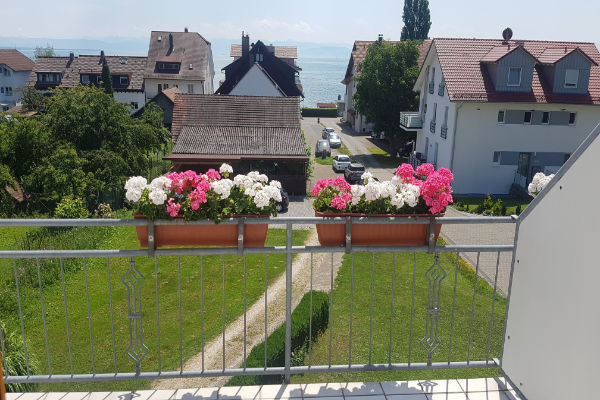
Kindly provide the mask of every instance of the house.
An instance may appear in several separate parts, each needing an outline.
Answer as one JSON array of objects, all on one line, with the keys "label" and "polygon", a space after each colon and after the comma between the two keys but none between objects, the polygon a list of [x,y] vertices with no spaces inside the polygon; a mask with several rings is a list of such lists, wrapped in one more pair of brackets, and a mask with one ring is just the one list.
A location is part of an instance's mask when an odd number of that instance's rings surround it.
[{"label": "house", "polygon": [[30,73],[34,65],[33,61],[17,50],[13,49],[0,49],[0,111],[5,111],[14,106],[21,101],[22,94],[20,90],[26,83]]},{"label": "house", "polygon": [[165,89],[176,86],[182,93],[203,94],[213,94],[213,87],[214,69],[211,43],[196,32],[190,32],[186,29],[182,32],[152,31],[149,45],[146,69],[144,75],[146,95],[147,102]]},{"label": "house", "polygon": [[600,120],[600,55],[594,43],[513,40],[508,33],[505,40],[434,38],[414,88],[420,95],[419,113],[401,113],[400,124],[402,128],[417,131],[416,149],[421,160],[452,169],[455,177],[454,192],[460,194],[508,194],[513,189],[525,188],[536,172],[553,173],[558,170]]},{"label": "house", "polygon": [[317,104],[317,108],[337,108],[337,107],[336,103],[328,103],[320,102],[318,103]]},{"label": "house", "polygon": [[235,172],[246,173],[252,170],[264,171],[271,179],[279,180],[287,191],[292,194],[306,194],[306,187],[308,158],[306,154],[305,145],[300,126],[300,109],[298,97],[232,96],[176,94],[173,111],[172,138],[175,143],[172,153],[164,158],[173,161],[175,170],[188,170],[205,171],[209,168],[217,168],[224,162],[232,165]]},{"label": "house", "polygon": [[[355,79],[359,73],[357,68],[360,63],[365,59],[368,48],[376,41],[365,41],[357,40],[354,43],[344,79],[340,82],[346,86],[343,104],[338,103],[338,108],[343,110],[342,116],[352,127],[355,132],[360,133],[367,133],[372,131],[372,124],[366,121],[366,117],[357,112],[354,107],[354,96],[357,90],[357,83]],[[421,66],[423,62],[431,41],[425,40],[418,46],[419,52],[418,64]],[[379,35],[378,41],[383,40],[383,35]],[[396,44],[398,41],[391,41],[390,43]]]},{"label": "house", "polygon": [[33,87],[42,93],[47,93],[50,88],[71,88],[80,84],[100,86],[102,67],[105,60],[109,68],[112,82],[114,100],[129,105],[132,113],[139,109],[145,104],[144,84],[144,72],[146,65],[146,57],[130,56],[107,56],[102,50],[99,55],[82,55],[76,56],[71,52],[69,57],[38,57],[27,82],[27,86]]},{"label": "house", "polygon": [[223,69],[225,73],[225,80],[215,93],[219,94],[284,97],[303,96],[302,88],[299,78],[300,69],[294,62],[297,52],[294,46],[266,46],[263,42],[259,41],[255,44],[250,45],[248,35],[242,32],[242,43],[238,57],[238,47],[232,47],[231,53],[235,60]]},{"label": "house", "polygon": [[141,108],[132,115],[137,118],[142,115],[147,104],[154,103],[162,109],[163,113],[163,122],[165,126],[170,129],[172,124],[173,109],[175,100],[175,95],[182,92],[176,87],[172,87],[162,91],[149,101],[145,106]]}]

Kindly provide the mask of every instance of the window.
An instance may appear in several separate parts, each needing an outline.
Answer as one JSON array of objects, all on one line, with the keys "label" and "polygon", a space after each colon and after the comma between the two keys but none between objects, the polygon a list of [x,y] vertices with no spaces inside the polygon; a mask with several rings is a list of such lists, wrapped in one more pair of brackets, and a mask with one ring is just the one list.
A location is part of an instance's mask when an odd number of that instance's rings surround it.
[{"label": "window", "polygon": [[138,103],[139,102],[132,102],[130,103],[133,109],[137,110],[139,106]]},{"label": "window", "polygon": [[4,87],[0,87],[0,93],[3,94],[4,94]]},{"label": "window", "polygon": [[97,76],[96,77],[96,83],[100,84],[101,82],[101,76],[99,75]]},{"label": "window", "polygon": [[500,124],[504,124],[505,122],[505,112],[504,110],[500,110],[499,112],[498,110],[497,122]]},{"label": "window", "polygon": [[170,88],[169,87],[169,84],[165,84],[167,83],[163,84],[163,88],[166,89]]},{"label": "window", "polygon": [[11,96],[13,95],[12,91],[12,87],[6,87],[6,92],[7,96]]},{"label": "window", "polygon": [[522,69],[519,67],[510,67],[509,70],[508,75],[507,86],[520,86],[521,82],[521,73]]},{"label": "window", "polygon": [[543,112],[542,117],[542,124],[549,124],[550,114],[550,112]]},{"label": "window", "polygon": [[263,60],[263,54],[261,53],[256,53],[255,56],[255,61],[258,62],[262,62]]},{"label": "window", "polygon": [[567,69],[565,72],[565,85],[564,83],[565,88],[577,88],[578,81],[579,75],[579,70],[575,69]]},{"label": "window", "polygon": [[444,118],[443,127],[447,127],[448,118],[449,106],[445,106],[444,114]]},{"label": "window", "polygon": [[188,89],[188,93],[193,94],[194,92],[194,86],[193,84],[189,84],[187,85]]},{"label": "window", "polygon": [[129,78],[126,76],[121,76],[120,75],[119,80],[120,85],[124,86],[128,86],[129,82]]},{"label": "window", "polygon": [[163,88],[162,90],[162,84],[158,84],[158,92],[162,92]]},{"label": "window", "polygon": [[493,156],[493,164],[497,165],[501,164],[500,163],[501,152],[497,151],[494,151]]},{"label": "window", "polygon": [[437,103],[434,103],[434,106],[432,120],[435,121],[436,121],[437,113]]},{"label": "window", "polygon": [[82,84],[88,84],[89,82],[89,75],[85,74],[81,75],[81,80]]},{"label": "window", "polygon": [[575,112],[571,112],[570,114],[569,112],[569,125],[575,125],[576,121],[576,114]]},{"label": "window", "polygon": [[524,124],[531,124],[532,112],[530,111],[525,111],[524,116]]}]

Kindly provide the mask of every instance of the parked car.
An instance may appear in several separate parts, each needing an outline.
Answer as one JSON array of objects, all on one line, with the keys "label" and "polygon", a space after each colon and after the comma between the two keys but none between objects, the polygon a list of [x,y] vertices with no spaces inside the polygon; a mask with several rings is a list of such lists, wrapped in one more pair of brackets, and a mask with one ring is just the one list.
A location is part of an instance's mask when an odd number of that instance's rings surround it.
[{"label": "parked car", "polygon": [[333,133],[335,133],[335,130],[333,128],[327,127],[323,129],[322,134],[322,138],[324,139],[328,139],[330,134]]},{"label": "parked car", "polygon": [[330,133],[328,138],[329,142],[331,148],[337,148],[341,147],[341,139],[339,135],[335,133]]},{"label": "parked car", "polygon": [[315,148],[315,157],[320,157],[318,156],[326,157],[331,156],[331,148],[328,140],[318,140],[316,145]]},{"label": "parked car", "polygon": [[344,175],[347,182],[352,183],[356,183],[361,181],[361,177],[364,172],[365,172],[365,166],[359,163],[351,163],[345,170]]},{"label": "parked car", "polygon": [[287,192],[282,188],[280,190],[282,201],[276,203],[276,209],[278,213],[286,212],[288,211],[289,203],[289,197]]},{"label": "parked car", "polygon": [[351,163],[350,157],[348,155],[340,154],[341,155],[336,155],[333,159],[333,167],[334,171],[342,171],[346,169]]}]

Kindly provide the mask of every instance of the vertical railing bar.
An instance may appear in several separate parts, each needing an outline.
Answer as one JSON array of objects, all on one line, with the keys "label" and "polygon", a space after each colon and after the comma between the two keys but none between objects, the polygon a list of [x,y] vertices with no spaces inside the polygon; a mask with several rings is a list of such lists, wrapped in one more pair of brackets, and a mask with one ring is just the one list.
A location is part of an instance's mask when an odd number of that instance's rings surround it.
[{"label": "vertical railing bar", "polygon": [[264,297],[265,312],[264,325],[264,369],[267,370],[267,340],[268,334],[267,335],[268,306],[268,286],[267,282],[268,278],[267,255],[265,252],[265,262],[264,291],[265,296]]},{"label": "vertical railing bar", "polygon": [[391,367],[392,362],[391,359],[392,349],[393,327],[393,319],[394,303],[395,281],[396,259],[396,253],[393,253],[393,261],[392,280],[391,297],[390,320],[389,342],[388,357],[388,363]]},{"label": "vertical railing bar", "polygon": [[177,273],[178,283],[178,311],[179,333],[179,342],[180,374],[183,374],[183,365],[182,342],[182,316],[181,293],[181,264],[180,260],[181,256],[178,256],[178,269]]},{"label": "vertical railing bar", "polygon": [[225,289],[226,291],[225,284],[225,266],[224,253],[222,256],[222,343],[223,347],[222,356],[222,370],[225,371],[226,358],[225,341]]},{"label": "vertical railing bar", "polygon": [[[7,377],[8,375],[8,367],[7,365],[5,345],[3,332],[2,331],[2,327],[0,327],[0,358],[2,359],[2,363],[0,365],[1,368],[3,364],[4,366],[4,370],[0,375],[0,379],[5,373]],[[3,387],[1,383],[0,382],[0,391]]]},{"label": "vertical railing bar", "polygon": [[39,258],[36,258],[37,273],[38,277],[38,281],[40,293],[41,309],[42,313],[44,330],[44,335],[46,351],[48,367],[48,373],[51,377],[52,373],[52,369],[49,348],[47,328],[46,319],[45,304],[44,300],[42,283],[41,278],[40,265]]},{"label": "vertical railing bar", "polygon": [[416,276],[416,252],[414,252],[413,272],[412,287],[411,311],[410,323],[409,340],[408,365],[410,366],[411,364],[412,343],[413,327],[414,305],[415,286]]},{"label": "vertical railing bar", "polygon": [[247,360],[246,362],[247,354],[247,279],[246,258],[245,254],[243,260],[244,269],[243,273],[244,277],[244,301],[243,299],[244,305],[244,338],[243,349],[244,367],[244,371],[247,367]]},{"label": "vertical railing bar", "polygon": [[31,375],[30,368],[28,353],[23,317],[21,302],[19,283],[18,276],[17,268],[16,259],[13,259],[14,272],[17,294],[19,314],[20,321],[22,334],[22,338],[24,347],[24,352],[26,364],[26,369],[28,376]]},{"label": "vertical railing bar", "polygon": [[500,258],[500,252],[498,252],[497,255],[496,271],[495,272],[494,287],[492,305],[490,320],[489,329],[489,333],[487,350],[486,357],[486,363],[489,362],[489,358],[491,345],[492,332],[493,328],[493,320],[495,308],[495,302],[497,290],[497,282],[499,266]]},{"label": "vertical railing bar", "polygon": [[354,253],[352,253],[351,279],[351,286],[350,301],[349,336],[349,358],[348,365],[351,366],[352,364],[351,360],[352,358],[352,347],[353,325],[353,300],[354,278]]},{"label": "vertical railing bar", "polygon": [[159,303],[159,299],[158,290],[159,292],[158,283],[158,266],[157,259],[158,258],[154,257],[155,271],[155,297],[156,309],[157,331],[157,348],[158,366],[158,370],[159,374],[162,373],[161,347],[160,336],[160,318]]},{"label": "vertical railing bar", "polygon": [[69,355],[69,359],[71,375],[74,375],[73,365],[72,358],[72,353],[70,333],[69,323],[68,318],[68,314],[67,303],[65,285],[64,274],[64,270],[62,258],[59,258],[59,262],[61,274],[62,289],[63,295],[63,301],[64,305],[65,317],[67,336]]},{"label": "vertical railing bar", "polygon": [[109,257],[106,257],[108,290],[109,298],[110,319],[111,323],[112,346],[113,354],[114,371],[116,375],[118,372],[116,354],[115,336],[114,327],[114,319],[112,299],[112,293],[110,271],[110,261]]},{"label": "vertical railing bar", "polygon": [[90,345],[92,363],[92,367],[93,375],[96,375],[95,368],[95,358],[93,340],[92,328],[91,319],[89,299],[89,294],[87,274],[87,262],[85,257],[83,257],[84,277],[86,297],[87,317],[88,321],[88,325]]},{"label": "vertical railing bar", "polygon": [[375,258],[375,254],[373,251],[372,256],[372,271],[371,282],[370,305],[370,321],[369,344],[369,365],[373,364],[372,363],[372,346],[373,324],[373,308],[374,286],[374,280]]},{"label": "vertical railing bar", "polygon": [[470,363],[470,355],[472,343],[472,335],[474,319],[475,309],[476,296],[477,292],[478,274],[479,265],[481,252],[477,252],[476,273],[474,287],[474,292],[472,304],[472,310],[470,326],[469,341],[468,346],[467,365],[471,364]]},{"label": "vertical railing bar", "polygon": [[203,373],[205,369],[205,360],[204,347],[205,343],[204,330],[204,306],[203,283],[203,256],[200,256],[200,278],[201,300],[200,298],[201,306],[201,351],[202,355],[201,359],[202,369]]},{"label": "vertical railing bar", "polygon": [[455,311],[456,296],[457,284],[457,277],[459,265],[459,254],[457,251],[456,256],[456,263],[454,281],[454,288],[453,299],[451,319],[451,326],[449,344],[449,348],[448,365],[450,365],[451,361],[452,350],[453,336],[454,321]]},{"label": "vertical railing bar", "polygon": [[311,251],[310,255],[311,259],[310,274],[310,303],[309,326],[309,364],[309,369],[312,364],[312,325],[313,303],[313,254]]},{"label": "vertical railing bar", "polygon": [[333,253],[331,253],[331,258],[330,281],[330,294],[329,317],[329,347],[328,362],[330,368],[332,364],[332,341],[333,319]]},{"label": "vertical railing bar", "polygon": [[[1,353],[0,351],[0,400],[6,400],[6,387],[4,381],[4,376],[3,363],[6,367],[5,360],[5,354],[3,349]],[[2,342],[3,344],[2,330],[0,326],[0,342]]]},{"label": "vertical railing bar", "polygon": [[286,372],[284,377],[284,381],[286,384],[290,383],[291,357],[291,336],[292,322],[291,318],[292,312],[292,295],[293,283],[292,262],[293,226],[291,222],[286,225],[286,319],[285,342],[285,368]]}]

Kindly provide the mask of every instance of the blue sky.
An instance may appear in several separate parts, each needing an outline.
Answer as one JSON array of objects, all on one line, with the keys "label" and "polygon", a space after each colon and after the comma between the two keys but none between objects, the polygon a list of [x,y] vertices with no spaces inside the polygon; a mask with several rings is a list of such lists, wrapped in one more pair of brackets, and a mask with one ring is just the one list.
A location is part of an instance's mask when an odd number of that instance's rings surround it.
[{"label": "blue sky", "polygon": [[[239,38],[242,30],[249,31],[252,38],[268,41],[293,41],[350,44],[356,39],[375,39],[378,33],[383,33],[386,39],[398,39],[402,26],[402,0],[389,1],[385,0],[366,1],[362,0],[246,1],[157,1],[105,0],[101,1],[71,0],[29,0],[4,2],[2,6],[2,23],[0,27],[0,37],[83,38],[105,38],[109,37],[148,38],[150,30],[182,30],[185,25],[192,31],[198,31],[209,40],[219,38]],[[596,29],[600,8],[600,1],[510,0],[489,1],[485,0],[430,0],[432,26],[429,37],[468,37],[497,38],[507,25],[515,32],[514,38],[583,41],[600,42],[600,30]]]}]

